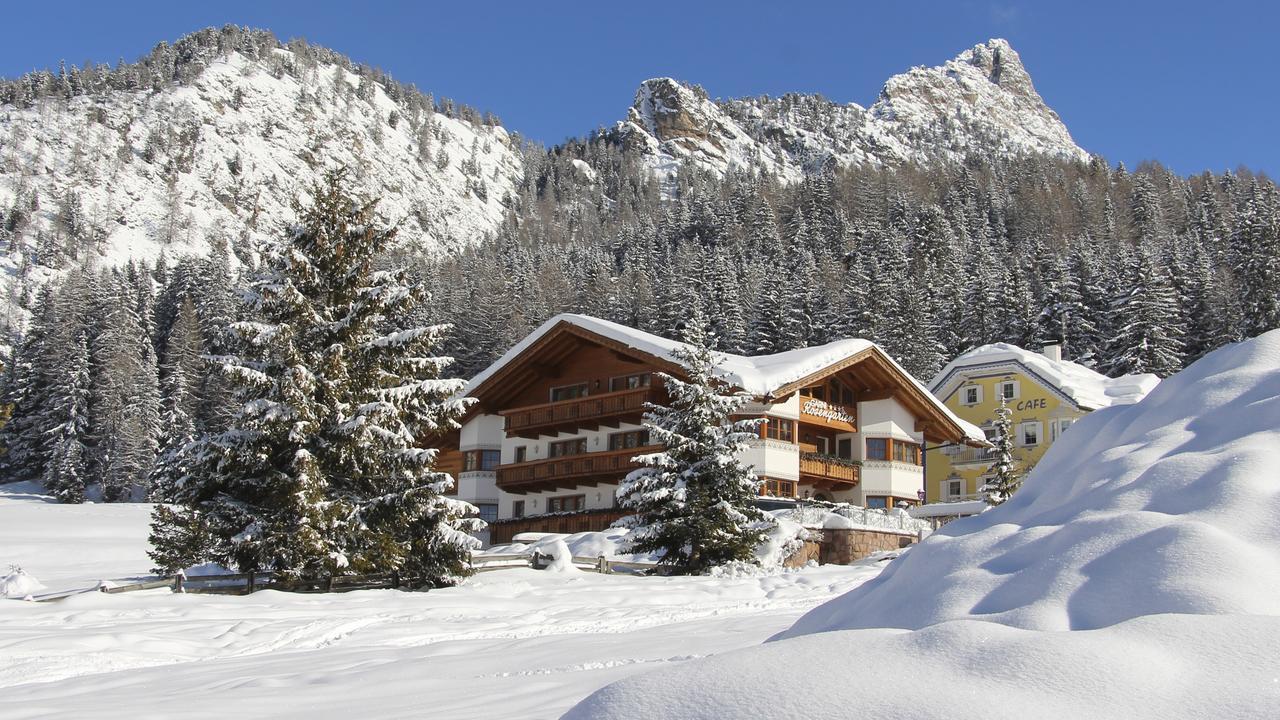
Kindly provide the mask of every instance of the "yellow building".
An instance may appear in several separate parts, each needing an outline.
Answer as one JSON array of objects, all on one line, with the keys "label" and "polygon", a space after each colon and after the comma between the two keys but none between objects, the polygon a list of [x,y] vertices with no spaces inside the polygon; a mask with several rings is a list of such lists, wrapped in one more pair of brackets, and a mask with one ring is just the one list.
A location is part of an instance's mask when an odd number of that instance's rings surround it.
[{"label": "yellow building", "polygon": [[[981,427],[990,439],[994,439],[996,411],[1002,397],[1011,412],[1011,427],[1014,437],[1014,455],[1022,472],[1030,471],[1048,449],[1077,419],[1096,409],[1140,401],[1160,380],[1149,374],[1109,378],[1079,364],[1062,360],[1060,345],[1047,345],[1040,354],[1010,344],[998,343],[977,348],[954,359],[930,382],[929,390],[959,417]],[[927,503],[964,501],[980,498],[980,489],[987,481],[992,460],[988,450],[949,445],[930,447],[926,453],[925,493]]]}]

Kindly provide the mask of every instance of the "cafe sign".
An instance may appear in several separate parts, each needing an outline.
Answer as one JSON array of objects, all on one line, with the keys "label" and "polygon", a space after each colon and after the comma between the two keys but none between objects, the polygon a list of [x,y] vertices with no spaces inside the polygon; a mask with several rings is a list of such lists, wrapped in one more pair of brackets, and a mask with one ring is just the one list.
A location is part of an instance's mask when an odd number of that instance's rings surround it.
[{"label": "cafe sign", "polygon": [[814,398],[806,398],[802,406],[802,414],[821,418],[830,421],[836,421],[854,425],[856,419],[844,406],[832,405],[822,400]]}]

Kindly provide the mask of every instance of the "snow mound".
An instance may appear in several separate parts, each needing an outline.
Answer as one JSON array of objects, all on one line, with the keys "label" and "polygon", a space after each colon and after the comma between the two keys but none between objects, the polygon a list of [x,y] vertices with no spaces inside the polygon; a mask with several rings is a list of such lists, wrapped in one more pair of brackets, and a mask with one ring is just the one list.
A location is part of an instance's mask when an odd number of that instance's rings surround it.
[{"label": "snow mound", "polygon": [[853,630],[807,636],[717,655],[623,680],[596,692],[563,716],[567,720],[628,720],[639,717],[672,720],[718,720],[726,718],[925,720],[1022,720],[1026,718],[1166,719],[1171,718],[1273,718],[1280,701],[1273,644],[1280,635],[1280,618],[1255,616],[1163,616],[1138,618],[1104,630],[1052,633],[1022,630],[994,623],[959,620],[920,630]]},{"label": "snow mound", "polygon": [[[988,512],[949,524],[873,582],[808,614],[784,635],[853,628],[892,627],[915,629],[959,617],[976,617],[1028,629],[1057,630],[1097,628],[1156,613],[1280,615],[1280,423],[1280,330],[1219,350],[1157,386],[1141,403],[1093,412],[1052,446],[1011,501]],[[929,592],[917,591],[923,578],[930,579]]]},{"label": "snow mound", "polygon": [[[1273,717],[1280,698],[1274,647],[1280,642],[1280,341],[1280,330],[1217,351],[1163,382],[1140,403],[1095,411],[1052,447],[1010,503],[948,525],[890,565],[879,577],[811,611],[764,646],[699,661],[605,687],[570,711],[567,718],[815,716],[880,718],[1109,717]],[[902,688],[905,675],[922,679]]]},{"label": "snow mound", "polygon": [[19,567],[11,567],[9,573],[0,579],[0,597],[11,598],[23,598],[45,588],[36,578],[26,573]]},{"label": "snow mound", "polygon": [[543,548],[543,552],[551,557],[545,569],[550,572],[565,573],[572,573],[578,571],[573,562],[573,554],[569,547],[563,539],[557,538],[547,543]]}]

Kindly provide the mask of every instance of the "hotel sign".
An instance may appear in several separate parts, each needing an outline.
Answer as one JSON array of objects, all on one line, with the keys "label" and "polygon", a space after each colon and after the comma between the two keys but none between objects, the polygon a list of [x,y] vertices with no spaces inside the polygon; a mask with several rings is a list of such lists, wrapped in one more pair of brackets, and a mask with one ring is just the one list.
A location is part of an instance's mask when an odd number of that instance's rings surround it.
[{"label": "hotel sign", "polygon": [[855,424],[855,417],[848,409],[840,405],[833,405],[815,398],[805,398],[800,409],[803,414],[820,418],[825,420],[845,423],[851,426]]}]

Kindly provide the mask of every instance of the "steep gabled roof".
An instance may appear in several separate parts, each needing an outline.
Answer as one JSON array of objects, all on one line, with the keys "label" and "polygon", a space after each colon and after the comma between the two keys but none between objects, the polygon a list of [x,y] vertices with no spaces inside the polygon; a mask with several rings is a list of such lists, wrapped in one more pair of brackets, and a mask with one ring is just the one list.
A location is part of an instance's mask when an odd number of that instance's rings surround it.
[{"label": "steep gabled roof", "polygon": [[955,358],[931,381],[929,388],[934,394],[945,399],[965,377],[984,372],[993,374],[1010,371],[1016,368],[1082,410],[1089,411],[1111,406],[1137,403],[1161,381],[1157,376],[1150,374],[1127,375],[1117,378],[1111,378],[1073,362],[1053,359],[1008,343],[996,343],[978,347]]},{"label": "steep gabled roof", "polygon": [[[986,445],[985,436],[981,430],[956,416],[876,345],[865,339],[843,339],[816,347],[798,349],[769,355],[753,356],[720,353],[720,369],[727,382],[753,396],[764,399],[784,397],[828,375],[857,363],[875,365],[879,374],[906,389],[913,404],[936,425],[950,429],[942,433],[959,441]],[[608,347],[644,357],[665,370],[678,372],[682,366],[675,353],[685,344],[612,322],[584,315],[566,313],[555,316],[543,324],[469,382],[462,392],[467,396],[484,398],[520,364],[515,361],[542,353],[556,335],[567,333],[591,340]]]}]

